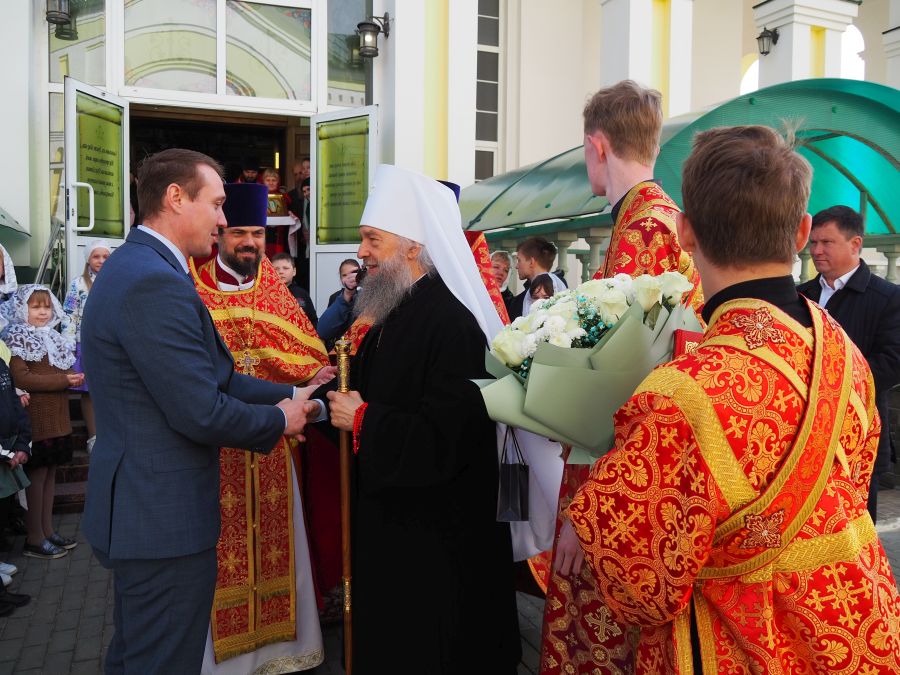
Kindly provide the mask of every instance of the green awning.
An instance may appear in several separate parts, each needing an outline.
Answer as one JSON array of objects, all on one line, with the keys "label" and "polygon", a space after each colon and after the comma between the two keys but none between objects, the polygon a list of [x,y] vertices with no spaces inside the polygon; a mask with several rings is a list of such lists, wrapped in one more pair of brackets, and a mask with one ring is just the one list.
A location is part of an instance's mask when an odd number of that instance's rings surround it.
[{"label": "green awning", "polygon": [[24,229],[16,219],[4,209],[0,207],[0,227],[11,231],[18,235],[30,237],[30,233]]},{"label": "green awning", "polygon": [[[813,164],[814,176],[809,211],[813,213],[835,204],[845,204],[865,213],[868,236],[889,237],[900,232],[900,203],[894,195],[900,185],[900,90],[864,81],[837,79],[814,79],[781,84],[741,96],[705,112],[693,113],[669,120],[663,127],[661,152],[656,165],[656,176],[676,202],[681,203],[681,167],[689,152],[696,132],[718,126],[761,123],[781,130],[789,124],[803,141],[798,151]],[[549,159],[469,186],[462,191],[460,203],[465,228],[480,231],[526,228],[531,232],[565,229],[580,225],[610,224],[608,200],[591,194],[581,145]]]}]

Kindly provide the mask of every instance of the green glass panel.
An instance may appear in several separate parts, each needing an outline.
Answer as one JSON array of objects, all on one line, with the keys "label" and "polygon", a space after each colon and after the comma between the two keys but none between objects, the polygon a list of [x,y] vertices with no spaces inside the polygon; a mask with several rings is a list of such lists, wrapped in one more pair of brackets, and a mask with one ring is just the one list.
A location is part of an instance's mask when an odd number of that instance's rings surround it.
[{"label": "green glass panel", "polygon": [[358,54],[359,37],[356,32],[356,25],[367,16],[366,9],[366,0],[328,0],[328,104],[345,107],[357,107],[365,105],[366,97],[366,84],[364,60]]},{"label": "green glass panel", "polygon": [[70,12],[72,19],[69,24],[59,26],[51,25],[49,29],[49,82],[62,83],[66,75],[86,83],[101,86],[105,86],[106,48],[105,0],[82,0],[70,3]]},{"label": "green glass panel", "polygon": [[125,5],[125,84],[131,86],[205,93],[216,93],[216,0],[126,0]]},{"label": "green glass panel", "polygon": [[311,10],[231,0],[226,1],[226,77],[228,94],[242,96],[311,101]]}]

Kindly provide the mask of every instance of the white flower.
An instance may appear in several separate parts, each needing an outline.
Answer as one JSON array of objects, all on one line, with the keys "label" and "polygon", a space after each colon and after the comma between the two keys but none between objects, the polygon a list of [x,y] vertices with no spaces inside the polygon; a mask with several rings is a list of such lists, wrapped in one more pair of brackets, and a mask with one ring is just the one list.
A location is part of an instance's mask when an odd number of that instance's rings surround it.
[{"label": "white flower", "polygon": [[538,342],[534,334],[527,334],[523,343],[522,348],[527,358],[533,357],[536,351]]},{"label": "white flower", "polygon": [[609,280],[603,279],[592,279],[578,286],[576,290],[577,293],[586,297],[593,302],[602,293],[610,289],[611,287]]},{"label": "white flower", "polygon": [[564,333],[560,333],[550,338],[548,342],[552,345],[559,347],[566,348],[571,348],[571,339]]},{"label": "white flower", "polygon": [[578,307],[574,298],[568,297],[554,304],[546,309],[547,313],[552,317],[559,317],[567,319],[577,316]]},{"label": "white flower", "polygon": [[662,286],[659,277],[648,275],[642,275],[633,279],[632,284],[635,295],[635,299],[641,306],[645,313],[650,311],[656,303],[662,303]]},{"label": "white flower", "polygon": [[527,352],[527,340],[530,336],[517,329],[506,328],[497,335],[494,339],[491,346],[491,351],[508,366],[515,368],[519,366],[529,355]]},{"label": "white flower", "polygon": [[681,273],[675,272],[666,272],[659,276],[663,298],[667,304],[674,307],[680,304],[684,293],[691,290],[693,286]]},{"label": "white flower", "polygon": [[550,315],[544,324],[542,330],[546,331],[546,334],[554,336],[565,332],[567,321],[563,316],[555,315]]},{"label": "white flower", "polygon": [[631,276],[625,273],[619,273],[609,280],[611,287],[621,291],[626,295],[626,298],[629,305],[633,304],[635,302],[635,298],[633,284],[633,280]]},{"label": "white flower", "polygon": [[602,321],[607,324],[615,323],[628,309],[628,305],[626,297],[622,291],[614,289],[607,289],[600,294],[594,301],[600,315]]},{"label": "white flower", "polygon": [[528,314],[518,318],[513,322],[512,327],[526,333],[534,333],[540,328],[548,317],[547,312],[540,307],[536,308],[533,306]]}]

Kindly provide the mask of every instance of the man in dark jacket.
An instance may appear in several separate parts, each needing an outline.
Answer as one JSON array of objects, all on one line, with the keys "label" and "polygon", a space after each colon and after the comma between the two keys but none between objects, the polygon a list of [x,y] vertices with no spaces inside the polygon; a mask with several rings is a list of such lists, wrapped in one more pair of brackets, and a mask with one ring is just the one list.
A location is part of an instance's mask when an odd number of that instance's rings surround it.
[{"label": "man in dark jacket", "polygon": [[866,358],[874,376],[877,407],[883,426],[871,483],[868,506],[871,516],[875,521],[879,483],[892,487],[890,480],[890,435],[887,396],[890,389],[900,383],[900,286],[874,275],[860,256],[863,244],[864,226],[862,217],[850,207],[837,205],[819,212],[813,218],[809,246],[818,275],[798,288],[801,293],[823,306],[838,321]]}]

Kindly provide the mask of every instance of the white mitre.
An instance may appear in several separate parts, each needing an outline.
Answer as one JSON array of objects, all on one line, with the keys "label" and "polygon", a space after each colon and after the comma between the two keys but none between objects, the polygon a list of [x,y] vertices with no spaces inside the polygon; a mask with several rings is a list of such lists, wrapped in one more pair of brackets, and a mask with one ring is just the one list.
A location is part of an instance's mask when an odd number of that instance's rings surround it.
[{"label": "white mitre", "polygon": [[442,280],[457,299],[472,313],[489,342],[504,327],[485,287],[473,255],[462,229],[460,211],[453,191],[436,180],[418,173],[382,163],[377,167],[373,186],[363,212],[360,225],[368,226],[401,236],[424,245]]}]

